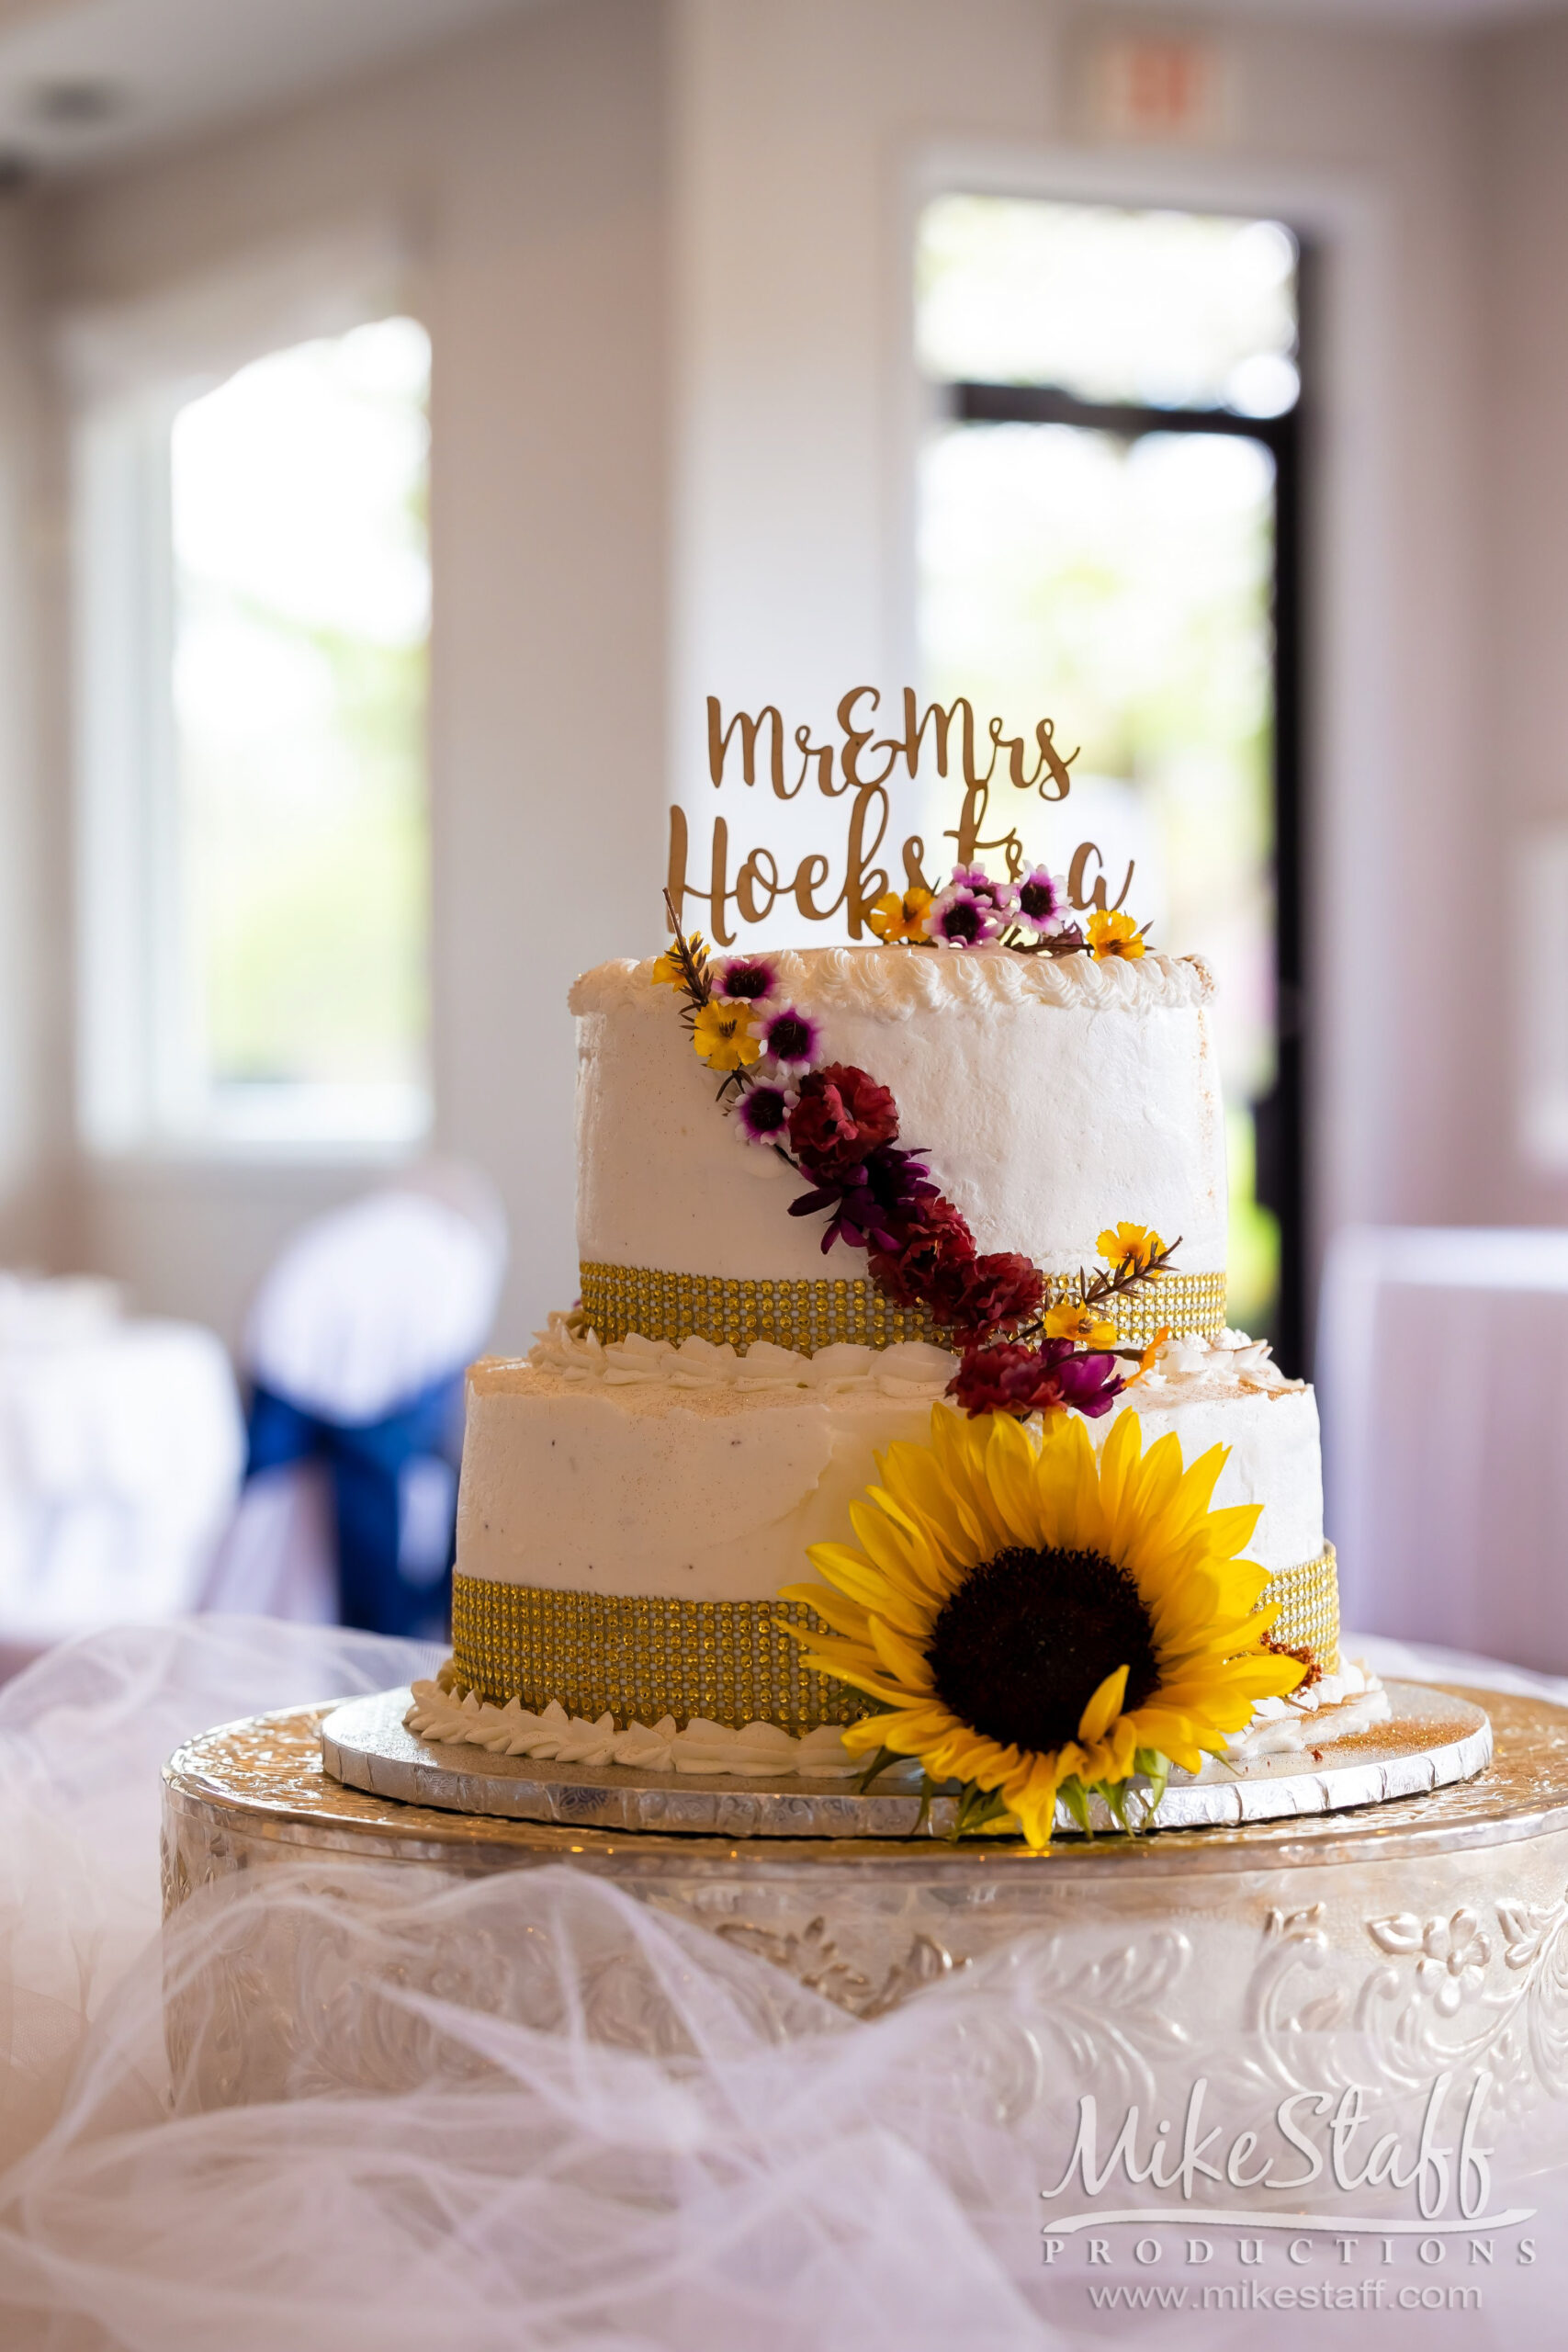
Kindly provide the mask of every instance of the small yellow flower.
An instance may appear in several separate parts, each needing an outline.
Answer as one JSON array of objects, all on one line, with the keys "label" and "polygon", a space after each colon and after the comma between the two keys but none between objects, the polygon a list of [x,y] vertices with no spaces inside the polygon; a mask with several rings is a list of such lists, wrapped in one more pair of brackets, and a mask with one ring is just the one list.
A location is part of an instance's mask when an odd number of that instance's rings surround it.
[{"label": "small yellow flower", "polygon": [[763,1052],[761,1042],[750,1033],[750,1023],[754,1008],[747,1001],[732,1002],[714,1000],[696,1012],[693,1025],[693,1044],[699,1057],[716,1070],[731,1071],[757,1061]]},{"label": "small yellow flower", "polygon": [[1114,1346],[1118,1337],[1116,1326],[1095,1308],[1070,1302],[1065,1302],[1049,1309],[1043,1320],[1046,1338],[1069,1340],[1077,1345],[1098,1349]]},{"label": "small yellow flower", "polygon": [[901,895],[890,890],[876,900],[867,911],[866,919],[873,933],[885,943],[918,942],[925,938],[924,921],[933,901],[933,892],[916,886]]},{"label": "small yellow flower", "polygon": [[1126,1380],[1124,1385],[1129,1389],[1142,1380],[1154,1367],[1160,1350],[1171,1336],[1169,1326],[1161,1326],[1156,1330],[1153,1339],[1141,1355],[1137,1368]]},{"label": "small yellow flower", "polygon": [[[651,978],[655,984],[666,985],[682,991],[687,987],[686,974],[676,951],[672,948],[664,952],[655,962]],[[700,970],[707,954],[706,944],[699,933],[693,933],[687,944]]]},{"label": "small yellow flower", "polygon": [[1088,935],[1091,955],[1095,960],[1115,959],[1136,960],[1145,954],[1145,944],[1131,916],[1123,913],[1097,910],[1089,916]]},{"label": "small yellow flower", "polygon": [[1101,1257],[1113,1271],[1132,1270],[1141,1275],[1147,1274],[1153,1261],[1166,1254],[1168,1246],[1156,1230],[1122,1221],[1115,1227],[1103,1230],[1098,1237],[1097,1247]]}]

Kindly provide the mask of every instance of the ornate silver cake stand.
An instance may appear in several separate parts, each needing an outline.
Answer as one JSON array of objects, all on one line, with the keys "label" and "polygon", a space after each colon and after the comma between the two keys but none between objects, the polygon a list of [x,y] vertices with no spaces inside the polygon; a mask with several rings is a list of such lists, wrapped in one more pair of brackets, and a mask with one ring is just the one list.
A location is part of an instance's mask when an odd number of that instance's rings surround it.
[{"label": "ornate silver cake stand", "polygon": [[[1497,2066],[1568,2091],[1568,1712],[1533,1699],[1489,1693],[1431,1693],[1434,1711],[1455,1700],[1450,1746],[1461,1749],[1483,1706],[1496,1736],[1494,1761],[1473,1778],[1348,1812],[1306,1813],[1288,1824],[1246,1819],[1126,1839],[1062,1840],[1043,1858],[1017,1843],[637,1832],[441,1808],[344,1784],[322,1769],[322,1720],[375,1721],[375,1708],[305,1707],[220,1727],[180,1748],[164,1770],[164,1906],[171,1915],[195,1891],[286,1869],[352,1905],[359,1882],[384,1889],[389,1864],[410,1893],[561,1862],[764,1959],[840,2007],[866,2017],[891,2008],[919,1986],[977,1964],[1018,1937],[1061,1945],[1066,1971],[1155,1968],[1162,2018],[1173,2033],[1205,2033],[1227,2018],[1249,2031],[1298,2018],[1366,2020],[1409,2049],[1419,2023],[1451,2062],[1490,2051]],[[274,2005],[274,2060],[310,2034],[321,2006],[293,2000]],[[254,2015],[257,1952],[246,1946],[247,1993],[234,2006]],[[238,2062],[213,2096],[240,2096],[251,2061]],[[350,2056],[316,2052],[320,2065],[354,2074]],[[677,1791],[682,1801],[717,1803],[712,1791]],[[451,1951],[441,1965],[462,1975],[464,1952]]]},{"label": "ornate silver cake stand", "polygon": [[[1320,2133],[1344,2099],[1359,2099],[1413,2162],[1424,2129],[1451,2153],[1483,2085],[1492,2204],[1526,2228],[1540,2171],[1568,2160],[1568,1710],[1510,1694],[1404,1690],[1385,1758],[1343,1758],[1230,1788],[1231,1817],[1137,1838],[1064,1838],[1044,1857],[1017,1842],[854,1836],[783,1834],[784,1791],[694,1784],[662,1791],[687,1826],[627,1831],[580,1817],[614,1798],[604,1775],[500,1775],[569,1817],[537,1820],[453,1806],[468,1765],[401,1751],[400,1695],[260,1716],[215,1729],[176,1751],[164,1771],[165,2026],[178,2105],[202,2107],[504,2075],[479,2035],[449,2021],[473,2013],[698,2063],[678,1985],[746,2020],[764,2047],[821,2031],[833,2008],[869,2020],[942,1987],[918,2047],[919,2097],[980,2108],[1016,2133],[1043,2186],[1063,2175],[1087,2092],[1113,2132],[1131,2106],[1180,2139],[1195,2095],[1209,2120],[1281,2149],[1281,2111]],[[1246,1817],[1253,1798],[1344,1771],[1388,1775],[1402,1753],[1447,1783],[1329,1813],[1302,1786],[1293,1819]],[[1247,2176],[1203,2196],[1213,2220],[1280,2229],[1303,2199],[1271,2197]],[[1148,2195],[1125,2189],[1048,2207],[1065,2244]],[[1415,2189],[1386,2188],[1359,2209],[1393,2232],[1418,2228]],[[361,1759],[372,1787],[353,1787],[323,1769],[323,1738],[336,1762]],[[439,1806],[389,1792],[438,1773]],[[691,1804],[735,1823],[718,1835],[692,1826]],[[821,1784],[800,1800],[817,1809],[854,1796]],[[716,1973],[716,1987],[668,1949],[670,1936]],[[636,1926],[645,1908],[665,1948],[650,1956]],[[1343,2220],[1347,2204],[1324,2185],[1313,2194]],[[1489,1716],[1495,1754],[1477,1770]]]},{"label": "ornate silver cake stand", "polygon": [[[406,1688],[351,1701],[330,1713],[321,1727],[323,1760],[332,1777],[369,1793],[435,1808],[602,1830],[773,1838],[944,1838],[952,1828],[953,1800],[938,1797],[924,1814],[908,1768],[886,1774],[868,1791],[823,1778],[665,1774],[491,1755],[475,1747],[430,1745],[403,1727],[411,1696]],[[1387,1686],[1393,1718],[1361,1735],[1240,1765],[1208,1759],[1200,1777],[1175,1774],[1157,1814],[1157,1832],[1291,1818],[1348,1809],[1425,1792],[1472,1778],[1492,1759],[1493,1732],[1483,1709],[1454,1694],[1398,1683]],[[1094,1801],[1095,1828],[1111,1833],[1117,1826],[1102,1801]]]}]

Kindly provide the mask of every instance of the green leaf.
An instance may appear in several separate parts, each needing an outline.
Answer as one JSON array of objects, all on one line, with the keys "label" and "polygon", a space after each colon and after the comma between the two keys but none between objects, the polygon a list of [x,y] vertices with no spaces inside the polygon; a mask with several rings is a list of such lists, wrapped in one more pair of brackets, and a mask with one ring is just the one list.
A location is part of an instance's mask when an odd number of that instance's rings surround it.
[{"label": "green leaf", "polygon": [[1172,1767],[1169,1758],[1154,1749],[1138,1749],[1134,1760],[1135,1770],[1146,1777],[1150,1786],[1145,1801],[1144,1826],[1152,1821],[1165,1797]]},{"label": "green leaf", "polygon": [[856,1786],[858,1793],[865,1793],[879,1775],[892,1766],[908,1760],[883,1745],[857,1776]]},{"label": "green leaf", "polygon": [[1122,1833],[1128,1835],[1134,1834],[1129,1820],[1126,1808],[1129,1785],[1127,1781],[1113,1782],[1103,1781],[1096,1784],[1093,1792],[1102,1798]]},{"label": "green leaf", "polygon": [[1058,1788],[1058,1798],[1085,1836],[1092,1839],[1094,1833],[1089,1812],[1088,1796],[1081,1781],[1075,1775],[1064,1781]]}]

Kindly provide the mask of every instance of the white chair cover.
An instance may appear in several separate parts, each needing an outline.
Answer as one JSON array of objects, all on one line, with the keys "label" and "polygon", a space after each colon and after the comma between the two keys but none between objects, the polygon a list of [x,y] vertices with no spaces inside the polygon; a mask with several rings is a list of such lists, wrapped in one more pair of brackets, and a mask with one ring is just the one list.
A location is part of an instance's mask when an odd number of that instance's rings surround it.
[{"label": "white chair cover", "polygon": [[461,1367],[481,1348],[491,1326],[506,1261],[505,1225],[497,1196],[478,1172],[440,1164],[309,1223],[287,1244],[255,1295],[241,1349],[244,1368],[255,1380],[305,1411],[344,1424],[372,1423]]},{"label": "white chair cover", "polygon": [[[293,1237],[264,1280],[248,1316],[243,1348],[244,1368],[254,1380],[314,1417],[348,1425],[372,1423],[463,1367],[484,1345],[493,1318],[507,1257],[505,1215],[489,1181],[459,1163],[434,1162],[400,1177],[395,1184],[312,1221]],[[337,1584],[330,1498],[318,1464],[269,1468],[247,1483],[213,1567],[203,1605],[213,1611],[257,1613],[304,1623],[330,1623],[337,1611]],[[405,1497],[406,1555],[436,1516],[431,1490],[446,1465],[414,1464]],[[445,1567],[447,1517],[429,1554],[436,1578]],[[450,1510],[450,1473],[439,1506]]]}]

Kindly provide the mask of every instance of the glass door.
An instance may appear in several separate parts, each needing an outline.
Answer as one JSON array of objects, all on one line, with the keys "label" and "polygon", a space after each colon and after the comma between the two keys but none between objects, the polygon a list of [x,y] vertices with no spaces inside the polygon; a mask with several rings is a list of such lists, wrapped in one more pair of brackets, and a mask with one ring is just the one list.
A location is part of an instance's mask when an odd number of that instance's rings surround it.
[{"label": "glass door", "polygon": [[1060,867],[1081,839],[1100,844],[1109,875],[1137,868],[1128,901],[1162,947],[1203,955],[1220,982],[1215,1018],[1229,1125],[1231,1323],[1270,1337],[1291,1372],[1302,1359],[1298,692],[1299,247],[1280,223],[953,194],[931,202],[921,220],[918,255],[919,353],[932,399],[919,480],[919,626],[924,686],[946,701],[959,693],[1017,721],[1049,711],[1063,749],[1079,747],[1067,803],[1038,815],[1029,845]]}]

